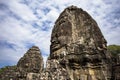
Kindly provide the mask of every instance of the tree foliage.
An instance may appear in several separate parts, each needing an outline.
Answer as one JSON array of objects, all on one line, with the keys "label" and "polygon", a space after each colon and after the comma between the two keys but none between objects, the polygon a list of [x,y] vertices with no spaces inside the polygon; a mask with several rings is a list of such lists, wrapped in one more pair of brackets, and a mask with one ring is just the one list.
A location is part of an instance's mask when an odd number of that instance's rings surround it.
[{"label": "tree foliage", "polygon": [[16,65],[12,66],[6,66],[2,68],[0,68],[0,73],[1,73],[11,68],[14,69],[16,69]]},{"label": "tree foliage", "polygon": [[118,56],[116,55],[120,54],[120,45],[110,45],[107,47],[109,51],[110,51],[113,56]]}]

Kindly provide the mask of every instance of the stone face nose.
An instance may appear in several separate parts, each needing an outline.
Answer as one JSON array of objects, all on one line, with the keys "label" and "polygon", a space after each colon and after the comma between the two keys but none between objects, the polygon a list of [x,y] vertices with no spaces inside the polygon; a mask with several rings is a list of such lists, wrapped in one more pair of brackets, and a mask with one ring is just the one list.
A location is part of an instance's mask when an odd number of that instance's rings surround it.
[{"label": "stone face nose", "polygon": [[43,65],[43,59],[41,55],[40,50],[37,46],[34,46],[30,48],[18,62],[17,66],[21,68],[25,71],[28,72],[33,72],[38,73],[42,71],[44,66]]}]

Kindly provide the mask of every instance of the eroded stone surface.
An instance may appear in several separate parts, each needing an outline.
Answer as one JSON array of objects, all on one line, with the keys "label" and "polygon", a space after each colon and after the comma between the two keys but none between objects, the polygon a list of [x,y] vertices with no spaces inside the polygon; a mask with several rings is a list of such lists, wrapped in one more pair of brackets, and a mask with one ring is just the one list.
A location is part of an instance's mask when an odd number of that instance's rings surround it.
[{"label": "eroded stone surface", "polygon": [[[106,53],[106,43],[107,43],[102,34],[97,24],[88,13],[79,8],[75,7],[77,6],[72,6],[67,8],[61,13],[61,14],[57,20],[52,33],[50,51],[51,49],[50,58],[49,56],[50,61],[56,61],[60,67],[61,66],[67,73],[67,77],[68,76],[70,80],[109,80],[107,79],[111,77],[110,76],[107,66],[107,62],[109,62],[105,60],[107,60]],[[53,62],[52,64],[50,63],[46,64],[49,65],[57,64]],[[59,67],[57,67],[56,72],[58,68],[59,70]],[[50,67],[51,69],[54,67]],[[67,78],[65,77],[64,77],[65,79]]]},{"label": "eroded stone surface", "polygon": [[40,52],[39,48],[35,46],[33,46],[33,47],[29,49],[25,55],[18,61],[17,67],[23,68],[21,69],[27,72],[31,72],[38,73],[42,71],[44,67],[43,63],[43,59]]}]

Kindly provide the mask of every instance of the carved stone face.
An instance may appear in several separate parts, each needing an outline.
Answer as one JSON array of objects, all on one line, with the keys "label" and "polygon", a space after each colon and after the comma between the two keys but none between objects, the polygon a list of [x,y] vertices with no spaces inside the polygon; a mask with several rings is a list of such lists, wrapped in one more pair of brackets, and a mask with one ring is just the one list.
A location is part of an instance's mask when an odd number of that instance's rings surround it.
[{"label": "carved stone face", "polygon": [[[65,47],[68,54],[73,55],[73,57],[69,56],[68,57],[68,61],[70,61],[70,63],[74,63],[72,65],[74,66],[75,63],[75,66],[79,64],[82,65],[86,65],[82,63],[84,62],[85,63],[93,63],[91,64],[97,63],[94,60],[101,62],[101,60],[96,58],[96,57],[99,57],[94,54],[101,52],[99,51],[94,51],[98,48],[97,47],[101,46],[104,41],[105,40],[102,40],[103,37],[97,25],[91,18],[88,14],[81,10],[79,11],[78,9],[77,11],[73,8],[71,8],[72,10],[70,13],[68,9],[69,14],[67,14],[67,10],[65,14],[61,14],[61,15],[58,19],[54,27],[51,40],[51,54],[54,55],[60,55],[63,49],[61,48]],[[85,13],[84,14],[84,15],[81,14]],[[88,56],[85,55],[87,54]],[[98,43],[99,42],[101,43]]]},{"label": "carved stone face", "polygon": [[[51,48],[52,52],[53,52],[58,49],[67,44],[69,44],[69,43],[71,39],[72,34],[72,30],[71,23],[70,22],[66,20],[67,21],[63,20],[59,20],[61,21],[59,22],[54,26],[57,28],[54,29],[53,30],[54,33],[52,34],[51,43]],[[59,27],[57,27],[57,26],[58,26]]]}]

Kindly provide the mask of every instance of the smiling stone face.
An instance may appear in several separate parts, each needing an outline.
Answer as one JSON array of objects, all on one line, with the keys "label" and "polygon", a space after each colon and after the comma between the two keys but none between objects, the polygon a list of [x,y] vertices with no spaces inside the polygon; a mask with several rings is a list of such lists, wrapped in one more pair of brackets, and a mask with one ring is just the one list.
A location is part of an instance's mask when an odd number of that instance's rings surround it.
[{"label": "smiling stone face", "polygon": [[56,55],[58,54],[54,51],[56,51],[62,48],[63,47],[64,47],[69,44],[70,44],[72,37],[71,39],[72,35],[72,25],[68,18],[68,16],[64,14],[65,15],[61,15],[60,18],[61,19],[57,21],[55,26],[54,27],[53,32],[51,38],[51,44],[50,49],[51,47],[51,53]]},{"label": "smiling stone face", "polygon": [[[106,43],[107,43],[102,34],[97,24],[87,12],[81,9],[74,6],[73,6],[66,8],[61,14],[57,20],[53,29],[51,37],[50,55],[50,59],[54,59],[58,61],[60,64],[62,66],[67,69],[68,72],[71,78],[79,77],[77,78],[72,80],[79,80],[81,75],[88,77],[95,77],[90,79],[92,80],[98,80],[97,77],[97,76],[102,80],[106,79],[97,73],[101,72],[102,75],[105,75],[100,71],[103,71],[99,68],[105,63],[103,62],[106,58],[105,54],[106,52]],[[81,70],[84,66],[85,70]],[[93,73],[98,75],[93,75]],[[73,77],[75,76],[73,75],[79,75],[77,76]],[[94,68],[95,69],[90,69],[90,68]]]},{"label": "smiling stone face", "polygon": [[51,56],[52,54],[57,55],[56,51],[61,49],[62,50],[61,48],[66,48],[66,51],[70,52],[68,53],[80,54],[85,52],[85,53],[87,52],[89,54],[94,54],[99,53],[99,50],[105,50],[106,46],[106,41],[103,36],[97,24],[88,13],[79,8],[74,7],[76,6],[72,6],[67,8],[66,8],[61,14],[57,20],[53,29],[51,37],[51,47],[50,45],[51,52]]}]

